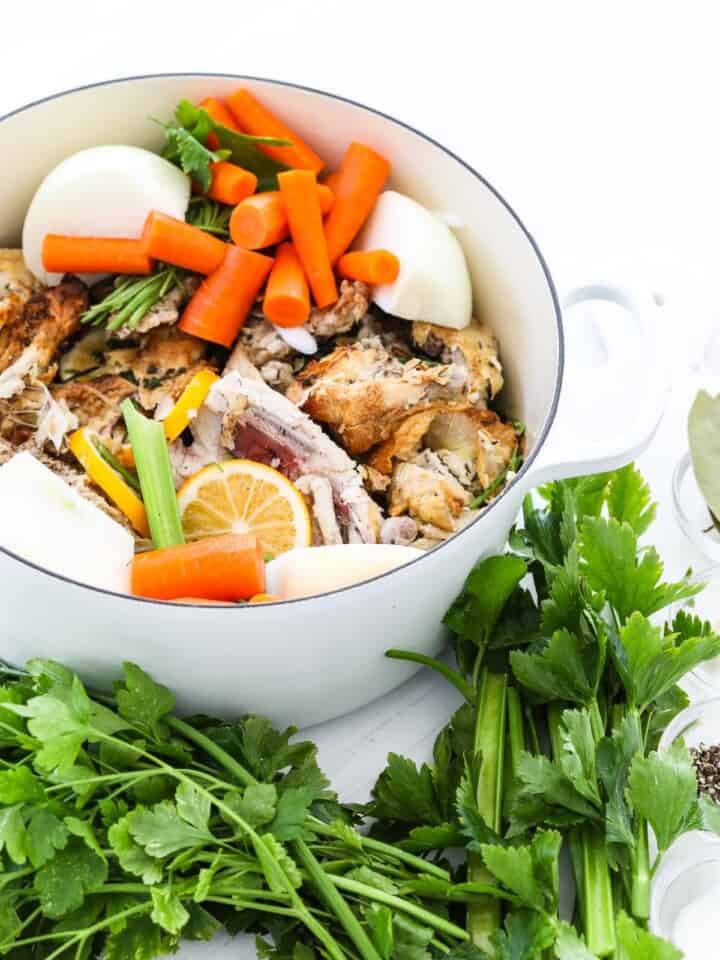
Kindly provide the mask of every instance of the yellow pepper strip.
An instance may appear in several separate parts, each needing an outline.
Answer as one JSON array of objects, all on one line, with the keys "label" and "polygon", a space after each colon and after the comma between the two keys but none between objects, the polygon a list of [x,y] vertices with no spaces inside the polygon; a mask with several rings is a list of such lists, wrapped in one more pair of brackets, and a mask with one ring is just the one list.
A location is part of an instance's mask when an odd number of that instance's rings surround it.
[{"label": "yellow pepper strip", "polygon": [[279,596],[265,593],[261,593],[253,596],[248,602],[252,604],[275,602],[281,601],[282,598]]},{"label": "yellow pepper strip", "polygon": [[164,429],[169,442],[173,442],[189,426],[193,417],[204,402],[211,387],[219,378],[211,369],[200,369],[192,378],[173,407],[163,421]]},{"label": "yellow pepper strip", "polygon": [[136,531],[144,537],[149,537],[149,529],[144,505],[138,496],[124,480],[98,453],[87,430],[83,428],[74,432],[69,438],[68,442],[70,449],[84,468],[89,477],[108,497],[129,520]]}]

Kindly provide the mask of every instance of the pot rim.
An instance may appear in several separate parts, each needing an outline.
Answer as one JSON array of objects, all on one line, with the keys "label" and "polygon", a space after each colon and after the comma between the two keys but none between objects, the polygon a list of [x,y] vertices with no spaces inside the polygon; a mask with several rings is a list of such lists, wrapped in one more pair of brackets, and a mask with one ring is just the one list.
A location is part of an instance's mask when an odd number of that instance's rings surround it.
[{"label": "pot rim", "polygon": [[[536,439],[533,449],[513,479],[503,490],[471,523],[423,555],[401,566],[350,585],[310,596],[279,601],[283,604],[301,604],[355,590],[369,583],[390,578],[423,561],[426,555],[437,553],[451,542],[463,537],[495,507],[529,471],[546,439],[556,417],[564,372],[565,348],[561,309],[556,289],[546,261],[535,239],[513,208],[499,191],[482,175],[454,152],[429,135],[383,111],[348,97],[303,84],[273,78],[220,72],[192,71],[140,74],[99,81],[70,88],[36,99],[0,116],[0,124],[20,113],[72,94],[122,83],[170,78],[196,77],[219,78],[267,83],[321,95],[359,108],[401,127],[430,143],[467,170],[494,195],[514,220],[530,244],[543,272],[553,302],[558,338],[558,355],[553,396],[546,420]],[[0,545],[0,552],[41,573],[79,588],[111,597],[154,606],[218,610],[254,608],[264,610],[276,604],[226,604],[209,607],[173,601],[163,601],[126,594],[87,584],[43,567],[16,554]]]}]

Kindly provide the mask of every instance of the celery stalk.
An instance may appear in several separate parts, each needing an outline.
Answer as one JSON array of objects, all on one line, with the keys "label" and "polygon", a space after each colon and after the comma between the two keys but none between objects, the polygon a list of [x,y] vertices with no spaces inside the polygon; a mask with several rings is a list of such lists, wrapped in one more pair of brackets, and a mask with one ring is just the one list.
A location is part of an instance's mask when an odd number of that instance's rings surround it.
[{"label": "celery stalk", "polygon": [[[481,677],[475,734],[474,749],[482,758],[476,793],[477,808],[487,825],[496,832],[500,832],[502,820],[507,702],[507,676],[490,673],[486,668]],[[467,927],[471,942],[485,951],[492,957],[495,953],[491,941],[492,933],[501,926],[501,909],[499,901],[488,897],[468,906]],[[468,859],[468,878],[470,882],[493,883],[493,878],[485,866],[480,854],[470,853]]]},{"label": "celery stalk", "polygon": [[[603,958],[613,954],[616,944],[612,882],[603,832],[594,827],[588,826],[573,830],[569,837],[574,874],[583,920],[585,939],[589,951],[597,957]],[[562,748],[560,729],[564,704],[554,703],[548,707],[548,720],[550,740],[554,757],[559,758]],[[594,736],[602,736],[603,723],[596,703],[589,707]]]},{"label": "celery stalk", "polygon": [[159,549],[184,543],[184,538],[164,429],[161,423],[147,418],[139,412],[130,400],[125,400],[121,407],[133,452],[149,526],[154,546]]}]

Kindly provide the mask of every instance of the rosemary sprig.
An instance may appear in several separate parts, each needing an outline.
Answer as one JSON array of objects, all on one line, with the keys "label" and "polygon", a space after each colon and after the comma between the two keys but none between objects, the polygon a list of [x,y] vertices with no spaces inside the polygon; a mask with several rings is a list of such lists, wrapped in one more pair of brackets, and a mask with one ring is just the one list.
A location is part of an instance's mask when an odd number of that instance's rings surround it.
[{"label": "rosemary sprig", "polygon": [[174,266],[162,265],[154,273],[146,277],[123,275],[116,277],[113,290],[102,300],[84,313],[80,320],[85,324],[104,325],[108,331],[115,331],[123,327],[131,330],[135,328],[154,305],[166,295],[180,280],[179,271]]}]

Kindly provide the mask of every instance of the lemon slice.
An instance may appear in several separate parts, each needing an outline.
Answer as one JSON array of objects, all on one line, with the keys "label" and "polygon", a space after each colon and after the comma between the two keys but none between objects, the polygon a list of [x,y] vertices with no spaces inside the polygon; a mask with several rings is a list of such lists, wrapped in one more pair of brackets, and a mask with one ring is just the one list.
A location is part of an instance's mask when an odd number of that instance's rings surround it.
[{"label": "lemon slice", "polygon": [[202,468],[184,483],[178,493],[178,502],[185,536],[189,540],[226,533],[253,534],[259,538],[267,552],[276,556],[291,549],[310,545],[312,537],[311,521],[305,499],[292,482],[272,467],[254,461],[237,459],[225,461]]}]

